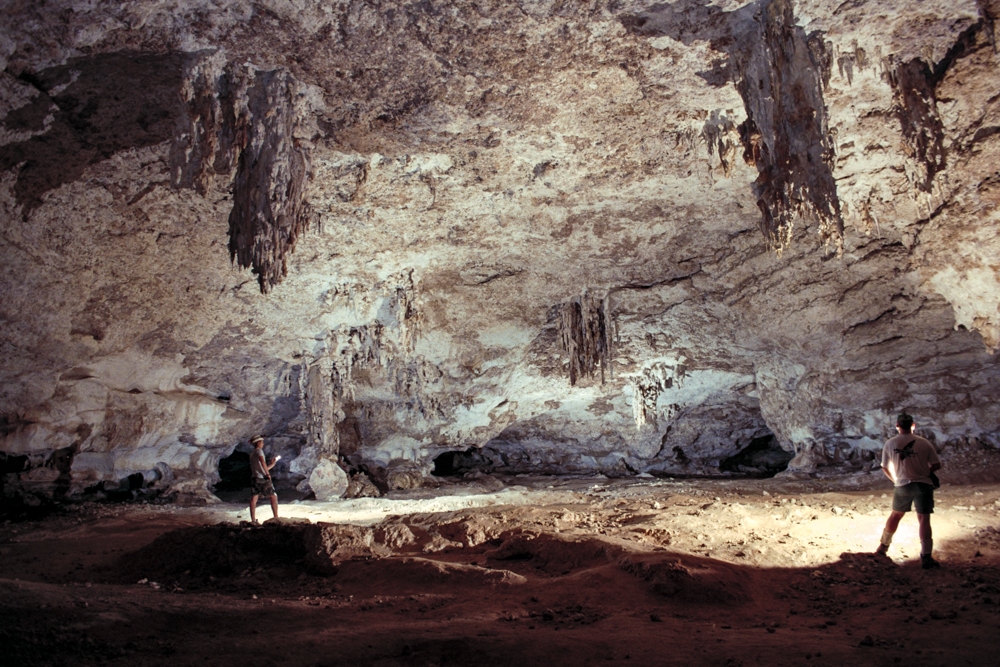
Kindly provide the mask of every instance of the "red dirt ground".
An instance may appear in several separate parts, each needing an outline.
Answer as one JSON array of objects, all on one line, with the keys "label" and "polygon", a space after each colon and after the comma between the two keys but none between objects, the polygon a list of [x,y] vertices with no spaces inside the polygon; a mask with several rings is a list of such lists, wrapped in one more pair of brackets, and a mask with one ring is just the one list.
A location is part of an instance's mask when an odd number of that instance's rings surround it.
[{"label": "red dirt ground", "polygon": [[[941,571],[920,570],[915,518],[906,516],[888,558],[871,556],[888,509],[889,484],[873,475],[835,479],[727,481],[507,479],[505,492],[489,494],[479,483],[396,495],[387,499],[282,505],[283,524],[254,527],[236,522],[247,510],[234,504],[192,508],[141,506],[78,506],[45,519],[0,524],[0,642],[6,665],[220,666],[573,665],[996,665],[1000,636],[1000,486],[983,475],[959,475],[938,492],[934,524]],[[309,519],[370,526],[383,556],[346,560],[325,576],[303,559],[294,542]]]}]

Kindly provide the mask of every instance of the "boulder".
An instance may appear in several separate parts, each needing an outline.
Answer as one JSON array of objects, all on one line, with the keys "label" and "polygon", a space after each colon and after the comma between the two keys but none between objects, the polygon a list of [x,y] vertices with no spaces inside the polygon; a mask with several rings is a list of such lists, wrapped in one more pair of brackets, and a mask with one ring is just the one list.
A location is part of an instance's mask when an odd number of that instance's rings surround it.
[{"label": "boulder", "polygon": [[382,495],[378,488],[365,473],[359,472],[351,477],[345,496],[348,498],[362,498],[371,497],[376,498]]},{"label": "boulder", "polygon": [[390,490],[404,490],[420,488],[424,485],[424,474],[420,467],[411,463],[404,463],[391,467],[387,472],[387,483]]},{"label": "boulder", "polygon": [[350,481],[345,471],[333,461],[324,459],[318,463],[309,476],[306,482],[315,495],[316,500],[323,501],[329,501],[343,497],[347,491]]}]

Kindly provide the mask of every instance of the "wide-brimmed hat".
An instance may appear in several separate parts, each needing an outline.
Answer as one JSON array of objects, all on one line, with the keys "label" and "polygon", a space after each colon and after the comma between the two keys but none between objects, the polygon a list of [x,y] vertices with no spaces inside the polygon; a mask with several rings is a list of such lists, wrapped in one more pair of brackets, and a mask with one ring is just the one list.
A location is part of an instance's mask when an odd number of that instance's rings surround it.
[{"label": "wide-brimmed hat", "polygon": [[254,444],[257,442],[263,442],[264,438],[260,435],[254,435],[250,440],[250,444]]}]

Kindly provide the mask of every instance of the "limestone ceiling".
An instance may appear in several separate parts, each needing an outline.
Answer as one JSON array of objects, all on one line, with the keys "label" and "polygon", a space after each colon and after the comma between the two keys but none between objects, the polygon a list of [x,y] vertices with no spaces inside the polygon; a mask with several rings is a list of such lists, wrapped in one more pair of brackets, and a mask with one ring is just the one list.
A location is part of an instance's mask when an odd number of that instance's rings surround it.
[{"label": "limestone ceiling", "polygon": [[298,475],[325,456],[383,468],[407,462],[425,471],[440,452],[484,446],[512,470],[666,472],[710,470],[760,436],[773,433],[802,469],[849,458],[880,443],[890,414],[904,406],[918,413],[936,440],[998,442],[1000,303],[998,191],[1000,88],[993,31],[996,3],[967,1],[539,2],[215,2],[196,0],[84,3],[7,3],[0,42],[0,201],[2,215],[2,451],[45,458],[71,446],[73,488],[167,464],[197,492],[237,441],[261,430],[301,458]]}]

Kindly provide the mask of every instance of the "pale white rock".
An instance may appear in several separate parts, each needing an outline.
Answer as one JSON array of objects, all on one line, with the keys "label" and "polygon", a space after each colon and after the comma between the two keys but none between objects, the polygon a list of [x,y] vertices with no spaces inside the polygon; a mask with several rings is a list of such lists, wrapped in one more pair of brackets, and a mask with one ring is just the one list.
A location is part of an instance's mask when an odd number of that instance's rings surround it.
[{"label": "pale white rock", "polygon": [[349,478],[342,468],[332,461],[325,459],[317,463],[308,477],[308,489],[314,493],[317,500],[326,501],[332,500],[342,497],[346,491],[349,483]]}]

